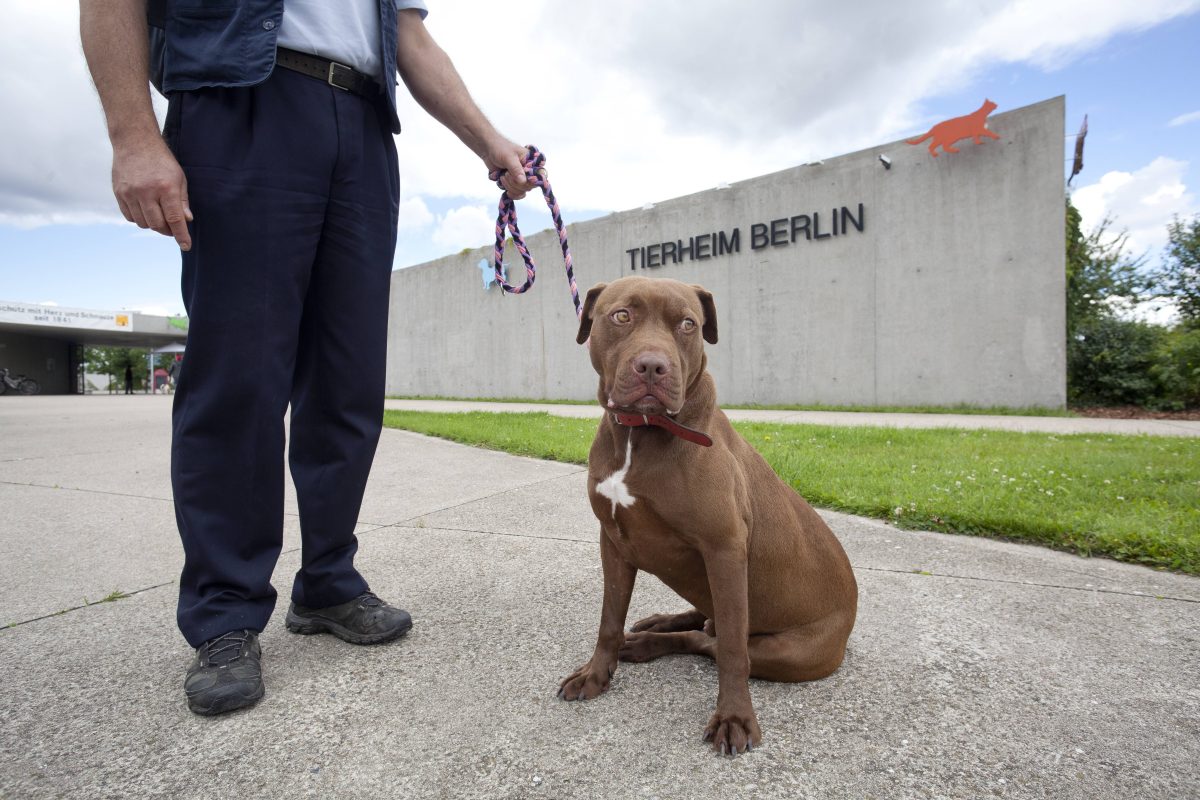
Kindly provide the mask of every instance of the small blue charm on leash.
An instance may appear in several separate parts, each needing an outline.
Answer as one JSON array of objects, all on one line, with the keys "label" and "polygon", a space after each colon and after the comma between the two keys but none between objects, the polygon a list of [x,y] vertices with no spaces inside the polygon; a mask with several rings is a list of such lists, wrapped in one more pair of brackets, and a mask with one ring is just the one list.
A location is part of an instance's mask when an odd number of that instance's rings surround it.
[{"label": "small blue charm on leash", "polygon": [[[484,291],[487,291],[493,284],[497,283],[497,272],[488,260],[484,259],[479,261],[477,268],[482,272],[483,286]],[[502,265],[501,280],[507,279],[503,272],[506,268],[506,265]]]}]

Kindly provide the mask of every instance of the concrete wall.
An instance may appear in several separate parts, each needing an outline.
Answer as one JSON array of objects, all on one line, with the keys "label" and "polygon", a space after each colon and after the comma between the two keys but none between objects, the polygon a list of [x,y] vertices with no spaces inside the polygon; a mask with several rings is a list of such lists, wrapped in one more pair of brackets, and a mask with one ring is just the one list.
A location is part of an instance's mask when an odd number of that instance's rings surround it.
[{"label": "concrete wall", "polygon": [[[65,394],[71,391],[71,373],[69,360],[70,348],[66,341],[5,331],[0,331],[0,367],[7,367],[13,374],[23,374],[38,381],[44,394]],[[16,390],[8,390],[15,394]]]},{"label": "concrete wall", "polygon": [[[982,406],[1062,406],[1065,401],[1064,214],[1063,205],[1064,101],[1061,97],[991,117],[988,125],[1001,139],[959,143],[960,152],[932,158],[925,147],[896,142],[824,161],[568,227],[580,289],[629,274],[669,277],[706,286],[715,296],[721,340],[707,352],[723,403],[807,403],[871,405],[968,404]],[[489,246],[392,273],[387,387],[389,394],[582,399],[595,397],[596,379],[583,348],[574,343],[576,324],[555,235],[550,231],[527,238],[539,266],[537,285],[526,295],[505,296],[496,287],[484,292],[476,263],[491,256]],[[639,248],[736,228],[740,231],[740,252],[644,269],[631,268],[629,249],[639,249],[633,267],[645,262]],[[847,206],[855,217],[863,203],[863,232],[844,219],[841,235],[791,241],[792,217],[819,214],[822,234],[831,233],[831,211]],[[751,225],[774,222],[779,245],[752,248]],[[510,274],[523,275],[518,253],[512,252]],[[555,186],[560,199],[570,203],[570,186]],[[885,170],[879,155],[892,159]]]}]

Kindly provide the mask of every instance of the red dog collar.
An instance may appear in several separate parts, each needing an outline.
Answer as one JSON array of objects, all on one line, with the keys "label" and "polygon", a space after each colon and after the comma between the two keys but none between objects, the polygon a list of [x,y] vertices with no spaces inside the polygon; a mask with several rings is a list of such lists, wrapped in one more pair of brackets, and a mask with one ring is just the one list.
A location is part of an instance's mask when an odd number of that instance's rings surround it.
[{"label": "red dog collar", "polygon": [[712,446],[713,442],[709,436],[701,432],[682,425],[664,415],[654,415],[623,413],[617,412],[612,414],[613,421],[621,425],[631,427],[653,426],[660,427],[678,437],[705,447]]}]

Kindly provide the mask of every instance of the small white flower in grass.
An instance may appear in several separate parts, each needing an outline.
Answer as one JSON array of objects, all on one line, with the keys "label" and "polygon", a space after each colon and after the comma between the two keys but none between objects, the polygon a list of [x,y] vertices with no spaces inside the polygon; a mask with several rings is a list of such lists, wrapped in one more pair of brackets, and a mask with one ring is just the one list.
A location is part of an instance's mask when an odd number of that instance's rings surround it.
[{"label": "small white flower in grass", "polygon": [[1107,485],[1111,484],[1111,480],[1107,479],[1105,479],[1103,483]]},{"label": "small white flower in grass", "polygon": [[1122,496],[1117,496],[1117,499],[1124,502],[1125,498],[1126,497]]}]

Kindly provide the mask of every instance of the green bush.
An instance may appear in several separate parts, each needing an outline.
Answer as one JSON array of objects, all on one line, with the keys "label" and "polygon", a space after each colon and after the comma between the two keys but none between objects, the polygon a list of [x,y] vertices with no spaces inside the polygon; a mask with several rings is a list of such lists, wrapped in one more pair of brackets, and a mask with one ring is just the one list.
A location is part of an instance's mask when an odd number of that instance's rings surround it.
[{"label": "green bush", "polygon": [[1140,322],[1118,319],[1114,317],[1099,317],[1080,322],[1075,329],[1075,336],[1067,342],[1068,380],[1068,400],[1073,405],[1140,405],[1150,407],[1162,405],[1164,401],[1161,382],[1152,371],[1168,331],[1164,328]]},{"label": "green bush", "polygon": [[1162,337],[1155,356],[1155,362],[1151,369],[1151,375],[1159,385],[1163,406],[1175,409],[1200,407],[1200,328],[1189,329],[1179,326]]}]

